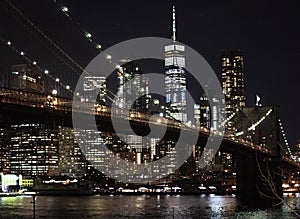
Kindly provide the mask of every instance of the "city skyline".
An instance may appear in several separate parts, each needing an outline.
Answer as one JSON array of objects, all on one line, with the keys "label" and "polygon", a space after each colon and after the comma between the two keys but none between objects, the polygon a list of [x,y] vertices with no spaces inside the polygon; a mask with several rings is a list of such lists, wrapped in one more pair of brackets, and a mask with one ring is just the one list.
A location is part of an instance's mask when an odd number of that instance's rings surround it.
[{"label": "city skyline", "polygon": [[160,2],[122,1],[96,2],[57,0],[42,1],[0,0],[0,44],[0,191],[0,217],[51,217],[55,215],[59,218],[69,216],[74,218],[131,217],[213,218],[220,217],[259,217],[277,218],[293,216],[300,217],[300,169],[299,102],[297,57],[300,53],[300,48],[297,43],[300,33],[296,26],[300,17],[297,8],[300,4],[295,0],[285,3],[267,1],[257,2],[231,0],[227,1],[181,2],[175,0]]},{"label": "city skyline", "polygon": [[[220,51],[224,49],[234,49],[239,48],[243,51],[245,59],[245,88],[247,99],[246,104],[254,105],[256,92],[261,95],[263,105],[274,104],[280,105],[280,113],[291,146],[295,145],[299,139],[299,118],[296,114],[299,110],[299,92],[297,92],[297,56],[299,49],[296,42],[300,32],[294,27],[299,15],[295,12],[298,2],[292,1],[288,4],[273,3],[269,6],[268,2],[257,4],[247,2],[242,4],[236,1],[232,1],[227,4],[219,2],[187,3],[176,2],[178,27],[177,34],[178,41],[185,43],[199,51],[208,61],[219,77],[221,73]],[[106,48],[118,42],[132,38],[146,36],[157,36],[171,38],[172,30],[170,26],[171,18],[170,9],[174,3],[170,2],[154,4],[147,3],[142,5],[136,1],[126,2],[120,2],[118,7],[108,3],[104,4],[100,3],[86,4],[82,1],[72,2],[61,1],[62,4],[67,6],[71,15],[87,30],[92,33],[94,39]],[[84,66],[98,53],[74,30],[64,28],[68,22],[55,8],[52,3],[48,2],[30,1],[31,2],[14,1],[17,7],[32,20],[56,42],[60,45],[64,40],[63,48]],[[28,44],[23,48],[32,57],[40,57],[39,63],[45,63],[50,55],[43,54],[46,50],[42,45],[37,46],[33,45],[36,40],[32,40],[28,34],[21,38],[16,33],[15,29],[10,28],[6,22],[3,35],[22,48],[24,43]],[[3,22],[8,20],[10,24],[14,23],[13,18],[4,18]],[[45,65],[53,70],[53,62]],[[31,51],[25,47],[30,46],[37,50]],[[58,25],[46,25],[54,21]],[[234,27],[239,28],[243,31],[234,31]],[[98,8],[103,8],[99,14]],[[54,33],[65,33],[60,35]]]}]

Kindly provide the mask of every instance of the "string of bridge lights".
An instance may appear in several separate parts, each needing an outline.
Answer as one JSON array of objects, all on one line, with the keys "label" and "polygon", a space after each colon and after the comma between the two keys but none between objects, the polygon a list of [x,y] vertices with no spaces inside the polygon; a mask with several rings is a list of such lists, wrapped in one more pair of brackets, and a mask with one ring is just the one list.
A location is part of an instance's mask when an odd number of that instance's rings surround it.
[{"label": "string of bridge lights", "polygon": [[236,115],[239,111],[239,109],[237,109],[237,110],[224,120],[219,126],[219,127],[223,127]]},{"label": "string of bridge lights", "polygon": [[[15,47],[10,40],[6,40],[0,36],[0,40],[4,43],[17,54],[19,55],[32,65],[37,67],[40,72],[41,72],[52,80],[59,85],[64,88],[69,92],[73,94],[74,94],[74,91],[72,91],[70,86],[68,85],[64,85],[60,80],[58,77],[55,77],[51,75],[48,69],[43,68],[38,64],[36,60],[34,60],[34,61],[27,56],[24,51],[25,50],[20,50]],[[56,95],[57,93],[56,89],[51,92]]]},{"label": "string of bridge lights", "polygon": [[79,22],[75,21],[69,12],[70,12],[69,8],[61,4],[56,0],[53,0],[54,3],[61,13],[76,27],[86,40],[88,40],[92,45],[95,49],[104,54],[104,57],[117,69],[123,74],[123,76],[127,78],[128,79],[124,73],[123,70],[119,64],[117,64],[113,63],[112,58],[113,57],[109,54],[103,52],[102,45],[99,43],[94,41],[93,39],[93,35],[80,26]]},{"label": "string of bridge lights", "polygon": [[[248,131],[254,131],[256,127],[262,123],[270,114],[273,110],[274,109],[270,109],[265,115],[256,122],[250,126],[247,130]],[[241,131],[235,134],[236,137],[237,135],[237,137],[242,135],[246,132],[243,131]]]},{"label": "string of bridge lights", "polygon": [[288,151],[291,157],[293,156],[286,136],[283,126],[283,125],[280,119],[278,119],[278,121],[280,128],[281,133],[283,137],[283,139],[287,149],[288,149]]}]

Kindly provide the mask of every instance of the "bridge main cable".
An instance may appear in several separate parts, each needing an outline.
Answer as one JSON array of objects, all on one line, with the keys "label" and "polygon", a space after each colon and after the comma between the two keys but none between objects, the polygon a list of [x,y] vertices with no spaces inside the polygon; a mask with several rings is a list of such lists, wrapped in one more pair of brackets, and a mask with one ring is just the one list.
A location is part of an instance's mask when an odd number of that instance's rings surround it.
[{"label": "bridge main cable", "polygon": [[[9,1],[7,0],[0,0],[0,3],[14,16],[21,22],[23,23],[28,30],[34,33],[34,37],[37,33],[38,35],[42,36],[43,39],[47,41],[47,43],[42,40],[38,38],[50,51],[79,76],[83,73],[90,75],[84,68],[69,55],[54,42],[41,30],[30,20],[17,8]],[[104,89],[110,94],[114,97],[116,96],[112,91],[107,88],[107,87],[103,86]],[[59,51],[57,52],[50,48],[49,44]],[[69,61],[77,67],[72,66],[70,65]],[[109,100],[113,100],[113,99],[108,96]],[[69,62],[64,61],[66,58]],[[63,56],[64,58],[60,57]],[[108,57],[105,58],[109,58],[109,55]],[[74,90],[73,93],[74,95]]]}]

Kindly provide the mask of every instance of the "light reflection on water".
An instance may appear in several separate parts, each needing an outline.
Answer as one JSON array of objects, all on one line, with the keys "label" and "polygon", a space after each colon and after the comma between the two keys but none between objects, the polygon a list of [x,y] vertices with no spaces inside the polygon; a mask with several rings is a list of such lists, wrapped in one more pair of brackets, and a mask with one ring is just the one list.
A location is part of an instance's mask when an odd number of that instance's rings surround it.
[{"label": "light reflection on water", "polygon": [[[37,198],[36,205],[36,218],[112,218],[125,217],[148,218],[230,218],[249,219],[253,218],[257,219],[270,218],[297,218],[289,212],[291,211],[286,205],[278,209],[256,210],[251,210],[242,204],[233,196],[171,196],[155,195],[151,196],[147,195],[139,196],[116,195],[114,196],[72,196],[68,197],[50,196],[42,196]],[[0,218],[32,218],[33,213],[32,197],[1,197]],[[285,198],[290,204],[299,208],[300,202],[299,198],[295,196]]]}]

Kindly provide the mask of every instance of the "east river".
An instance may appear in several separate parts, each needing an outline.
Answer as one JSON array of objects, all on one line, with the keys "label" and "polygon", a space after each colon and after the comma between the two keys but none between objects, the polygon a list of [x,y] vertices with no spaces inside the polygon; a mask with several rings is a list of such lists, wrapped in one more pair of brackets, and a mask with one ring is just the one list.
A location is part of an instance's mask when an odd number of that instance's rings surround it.
[{"label": "east river", "polygon": [[[41,196],[37,197],[36,202],[35,218],[70,218],[74,219],[87,218],[181,218],[221,218],[258,219],[281,218],[285,219],[292,218],[297,218],[290,208],[285,204],[278,208],[274,209],[268,209],[260,210],[248,207],[244,205],[233,195],[220,196],[212,195],[183,196],[177,195],[141,195],[137,196],[131,195],[116,195],[114,196],[104,195],[102,196]],[[1,203],[0,218],[33,218],[33,205],[31,196],[18,196],[16,197],[0,197]],[[298,208],[299,214],[300,198],[298,193],[292,197],[285,197],[285,201],[291,206]]]}]

